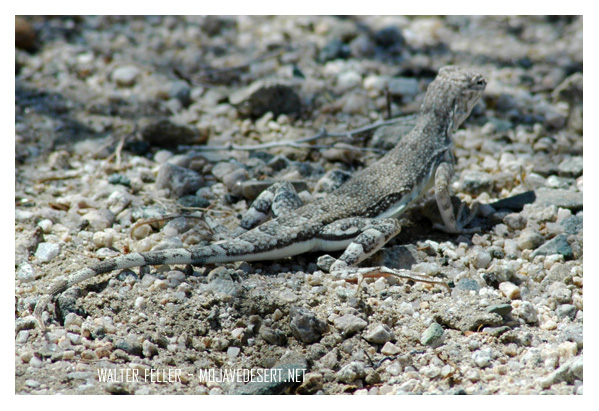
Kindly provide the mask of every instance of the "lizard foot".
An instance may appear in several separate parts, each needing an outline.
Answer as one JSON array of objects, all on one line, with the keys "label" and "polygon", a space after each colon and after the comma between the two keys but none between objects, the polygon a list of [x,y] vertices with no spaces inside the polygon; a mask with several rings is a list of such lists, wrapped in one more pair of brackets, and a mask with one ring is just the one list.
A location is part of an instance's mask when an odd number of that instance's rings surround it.
[{"label": "lizard foot", "polygon": [[433,223],[433,228],[451,234],[467,234],[476,233],[481,231],[481,227],[477,226],[469,228],[466,228],[478,214],[479,204],[477,201],[473,201],[469,212],[465,212],[467,209],[466,203],[462,202],[459,207],[455,221],[453,225]]}]

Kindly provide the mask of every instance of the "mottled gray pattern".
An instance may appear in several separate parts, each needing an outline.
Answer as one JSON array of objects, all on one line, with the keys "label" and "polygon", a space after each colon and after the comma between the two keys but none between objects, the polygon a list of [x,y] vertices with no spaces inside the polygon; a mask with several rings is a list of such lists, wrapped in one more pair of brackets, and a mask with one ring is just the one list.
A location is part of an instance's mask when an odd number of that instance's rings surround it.
[{"label": "mottled gray pattern", "polygon": [[[433,177],[439,192],[437,196],[444,220],[450,223],[449,231],[458,232],[461,228],[456,224],[451,203],[447,206],[447,188],[452,173],[451,134],[467,117],[481,96],[487,82],[479,73],[455,67],[442,68],[436,79],[429,85],[416,126],[395,148],[369,167],[359,172],[339,188],[326,197],[299,208],[300,202],[290,184],[281,183],[266,190],[255,202],[248,218],[242,221],[242,228],[253,228],[231,240],[188,250],[168,250],[129,255],[98,263],[75,274],[67,281],[56,285],[50,292],[54,295],[75,284],[96,275],[110,271],[138,266],[165,264],[195,264],[218,263],[242,260],[250,261],[288,257],[310,251],[323,250],[330,251],[348,248],[339,263],[356,264],[379,249],[400,230],[399,223],[388,217],[396,217],[429,186]],[[278,212],[286,214],[254,226],[266,219],[273,202]],[[43,298],[35,309],[39,319],[48,298]],[[442,172],[435,176],[436,169],[443,163]]]}]

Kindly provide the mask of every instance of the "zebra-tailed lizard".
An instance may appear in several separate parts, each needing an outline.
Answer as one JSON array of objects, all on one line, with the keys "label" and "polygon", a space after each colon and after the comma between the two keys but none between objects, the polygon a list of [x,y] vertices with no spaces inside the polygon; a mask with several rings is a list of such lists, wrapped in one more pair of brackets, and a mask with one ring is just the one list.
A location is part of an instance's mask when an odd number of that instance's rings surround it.
[{"label": "zebra-tailed lizard", "polygon": [[356,268],[357,264],[373,254],[401,230],[397,217],[411,204],[434,184],[436,200],[445,226],[437,227],[451,233],[472,232],[464,228],[470,221],[474,213],[466,221],[462,221],[462,207],[455,215],[448,189],[453,172],[452,134],[469,115],[485,89],[486,82],[480,73],[452,66],[442,68],[427,90],[416,126],[398,145],[379,160],[360,172],[328,196],[303,206],[292,186],[287,183],[278,183],[263,192],[254,202],[240,224],[242,228],[249,230],[232,239],[187,249],[173,249],[128,254],[94,264],[53,285],[49,293],[41,297],[36,306],[34,314],[43,329],[42,312],[53,298],[72,286],[100,274],[140,266],[174,264],[200,265],[241,261],[274,260],[313,251],[345,251],[330,267],[331,273],[395,276],[413,280],[449,286],[444,281],[412,274],[407,270],[398,270],[382,267]]}]

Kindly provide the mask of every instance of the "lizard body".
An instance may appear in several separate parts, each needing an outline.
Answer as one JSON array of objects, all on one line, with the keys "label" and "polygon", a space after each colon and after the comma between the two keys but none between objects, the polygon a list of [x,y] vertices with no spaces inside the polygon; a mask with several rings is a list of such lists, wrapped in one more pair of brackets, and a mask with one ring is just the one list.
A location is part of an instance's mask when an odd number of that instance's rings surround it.
[{"label": "lizard body", "polygon": [[[441,68],[436,79],[429,85],[416,126],[387,154],[367,168],[357,173],[343,185],[326,197],[303,206],[289,183],[277,183],[258,196],[240,226],[249,230],[232,239],[187,249],[174,249],[128,254],[94,264],[53,285],[48,295],[41,297],[35,309],[35,315],[42,326],[41,314],[52,298],[74,285],[100,274],[140,266],[171,264],[185,264],[200,265],[238,261],[256,261],[280,259],[312,251],[346,251],[331,267],[331,271],[347,270],[374,253],[401,230],[397,218],[410,204],[424,193],[434,184],[436,198],[445,226],[441,228],[449,232],[467,232],[454,214],[447,188],[453,173],[452,133],[466,119],[484,91],[486,82],[479,73],[452,66]],[[398,276],[435,283],[440,281],[394,272]],[[270,208],[274,218],[268,221]]]}]

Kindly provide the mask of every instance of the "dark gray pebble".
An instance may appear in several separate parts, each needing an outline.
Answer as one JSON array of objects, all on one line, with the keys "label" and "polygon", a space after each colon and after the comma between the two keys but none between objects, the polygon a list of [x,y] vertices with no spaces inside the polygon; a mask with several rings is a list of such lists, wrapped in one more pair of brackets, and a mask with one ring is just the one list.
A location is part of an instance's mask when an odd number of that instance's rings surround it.
[{"label": "dark gray pebble", "polygon": [[571,216],[564,219],[560,224],[564,227],[564,231],[568,234],[572,235],[577,234],[583,229],[583,216]]},{"label": "dark gray pebble", "polygon": [[328,325],[323,321],[316,317],[316,315],[307,309],[302,307],[292,307],[290,311],[290,328],[293,335],[297,338],[306,343],[312,343],[318,341],[323,333],[328,330]]},{"label": "dark gray pebble", "polygon": [[490,204],[493,208],[497,210],[504,209],[508,209],[514,211],[521,211],[525,204],[530,204],[536,201],[536,195],[534,191],[530,191],[515,195],[514,196],[502,199]]},{"label": "dark gray pebble", "polygon": [[163,147],[175,147],[179,145],[185,145],[200,144],[206,141],[209,136],[200,134],[198,130],[188,126],[177,124],[165,118],[153,121],[144,127],[141,133],[143,140],[154,146]]},{"label": "dark gray pebble", "polygon": [[538,248],[532,253],[531,257],[535,258],[534,257],[538,255],[549,255],[558,254],[563,255],[566,260],[573,258],[573,253],[572,249],[567,240],[567,234],[560,234],[544,244]]},{"label": "dark gray pebble", "polygon": [[120,349],[126,352],[126,353],[140,357],[142,356],[143,350],[142,344],[135,338],[131,336],[126,337],[126,338],[118,340],[115,344],[115,349]]},{"label": "dark gray pebble", "polygon": [[282,346],[287,343],[287,338],[284,333],[280,330],[271,328],[266,326],[262,326],[259,331],[259,335],[263,338],[266,343],[273,345]]},{"label": "dark gray pebble", "polygon": [[575,306],[571,304],[563,304],[559,306],[558,306],[556,310],[556,315],[557,313],[558,318],[569,318],[573,320],[575,318],[577,310],[576,306]]},{"label": "dark gray pebble", "polygon": [[301,110],[301,99],[291,86],[280,82],[272,81],[257,81],[247,88],[232,94],[229,99],[230,103],[237,107],[238,112],[241,116],[255,118],[261,117],[268,112],[272,112],[275,118],[282,114],[298,114]]},{"label": "dark gray pebble", "polygon": [[348,58],[351,54],[351,50],[349,46],[338,39],[333,39],[328,42],[320,51],[319,56],[319,61],[322,63],[326,63],[327,61],[339,59],[344,59]]},{"label": "dark gray pebble", "polygon": [[203,177],[195,171],[168,163],[163,163],[159,169],[156,181],[156,187],[160,189],[166,188],[170,189],[172,193],[176,198],[187,194],[193,193],[203,186]]},{"label": "dark gray pebble", "polygon": [[490,313],[496,313],[500,315],[504,318],[508,316],[511,312],[513,307],[509,304],[495,304],[488,306],[485,310],[485,312]]},{"label": "dark gray pebble", "polygon": [[121,185],[128,187],[130,187],[131,183],[130,179],[126,176],[121,174],[113,174],[107,177],[109,178],[107,179],[110,184]]},{"label": "dark gray pebble", "polygon": [[374,40],[376,44],[384,48],[390,48],[394,51],[400,51],[405,44],[405,39],[401,31],[398,27],[394,26],[389,26],[377,31],[374,35]]},{"label": "dark gray pebble", "polygon": [[208,208],[210,205],[210,201],[202,197],[197,196],[193,195],[186,195],[181,197],[177,201],[177,203],[184,207],[195,208]]}]

